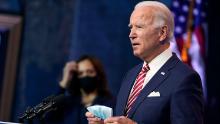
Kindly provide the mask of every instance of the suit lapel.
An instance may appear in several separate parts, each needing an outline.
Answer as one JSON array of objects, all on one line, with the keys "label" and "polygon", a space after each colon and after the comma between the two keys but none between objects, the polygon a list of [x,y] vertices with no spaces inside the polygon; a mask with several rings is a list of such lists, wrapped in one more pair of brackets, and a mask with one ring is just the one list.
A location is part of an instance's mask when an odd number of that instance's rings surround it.
[{"label": "suit lapel", "polygon": [[161,84],[163,83],[165,79],[169,76],[169,70],[173,67],[174,67],[177,62],[178,62],[178,57],[177,59],[176,55],[173,55],[161,68],[153,77],[143,89],[134,103],[133,106],[128,114],[128,118],[129,117],[131,118],[137,109],[138,107],[148,95],[149,94]]},{"label": "suit lapel", "polygon": [[122,87],[122,89],[123,89],[121,93],[122,93],[119,98],[121,99],[118,99],[118,102],[120,102],[119,105],[120,105],[118,109],[119,110],[118,113],[119,111],[118,115],[123,115],[124,113],[124,111],[126,107],[127,102],[130,92],[131,89],[137,76],[141,69],[143,64],[139,64],[132,72],[131,70],[131,74],[130,72],[125,79],[126,79],[128,80],[124,80]]}]

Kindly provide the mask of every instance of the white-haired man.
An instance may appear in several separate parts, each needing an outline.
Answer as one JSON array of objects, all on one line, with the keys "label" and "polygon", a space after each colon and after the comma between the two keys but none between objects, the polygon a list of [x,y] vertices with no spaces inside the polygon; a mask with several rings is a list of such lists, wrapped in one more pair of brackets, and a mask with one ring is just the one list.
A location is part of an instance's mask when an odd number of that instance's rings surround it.
[{"label": "white-haired man", "polygon": [[115,113],[116,116],[105,119],[104,121],[96,117],[89,112],[86,113],[89,124],[99,123],[126,124],[199,124],[203,124],[203,108],[204,106],[201,82],[199,75],[194,71],[179,60],[175,54],[171,52],[170,46],[170,42],[173,37],[174,25],[174,21],[170,10],[162,3],[154,1],[144,1],[137,4],[131,15],[129,27],[130,27],[130,34],[129,36],[133,50],[134,55],[143,60],[143,63],[136,66],[128,72],[123,81],[118,95]]}]

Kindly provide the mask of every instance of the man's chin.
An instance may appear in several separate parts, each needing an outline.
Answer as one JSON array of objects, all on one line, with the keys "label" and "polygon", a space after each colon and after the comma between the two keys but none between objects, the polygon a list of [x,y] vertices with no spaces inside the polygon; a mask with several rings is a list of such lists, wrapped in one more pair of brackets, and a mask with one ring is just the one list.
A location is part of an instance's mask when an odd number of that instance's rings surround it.
[{"label": "man's chin", "polygon": [[134,56],[139,57],[140,55],[141,54],[135,51],[133,51]]},{"label": "man's chin", "polygon": [[144,55],[138,52],[133,51],[134,56],[138,57],[139,59],[144,60]]}]

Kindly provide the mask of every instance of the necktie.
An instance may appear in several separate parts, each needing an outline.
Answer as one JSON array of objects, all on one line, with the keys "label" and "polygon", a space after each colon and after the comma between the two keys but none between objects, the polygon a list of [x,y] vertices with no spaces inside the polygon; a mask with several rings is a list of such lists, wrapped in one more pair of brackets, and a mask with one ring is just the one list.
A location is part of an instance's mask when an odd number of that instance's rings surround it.
[{"label": "necktie", "polygon": [[130,96],[129,96],[125,112],[125,115],[128,116],[128,114],[133,104],[137,98],[141,91],[143,87],[144,81],[147,71],[151,70],[150,69],[148,65],[146,64],[147,65],[143,66],[141,71],[138,75],[136,79],[135,83],[132,90],[132,93],[130,93]]}]

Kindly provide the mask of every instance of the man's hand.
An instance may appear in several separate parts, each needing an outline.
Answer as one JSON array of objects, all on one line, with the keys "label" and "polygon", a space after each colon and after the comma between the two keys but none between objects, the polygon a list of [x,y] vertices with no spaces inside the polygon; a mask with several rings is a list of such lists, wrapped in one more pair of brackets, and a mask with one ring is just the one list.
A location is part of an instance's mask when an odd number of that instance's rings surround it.
[{"label": "man's hand", "polygon": [[110,117],[104,120],[104,124],[137,124],[137,123],[130,119],[124,116],[117,116],[113,117]]},{"label": "man's hand", "polygon": [[101,119],[96,117],[90,112],[86,112],[85,116],[87,117],[88,123],[89,124],[104,124],[103,120],[101,120]]},{"label": "man's hand", "polygon": [[74,73],[73,74],[74,71],[77,72],[77,63],[75,61],[72,61],[68,62],[65,66],[63,70],[63,75],[62,79],[59,84],[62,88],[66,89],[68,85],[68,84],[72,78]]}]

